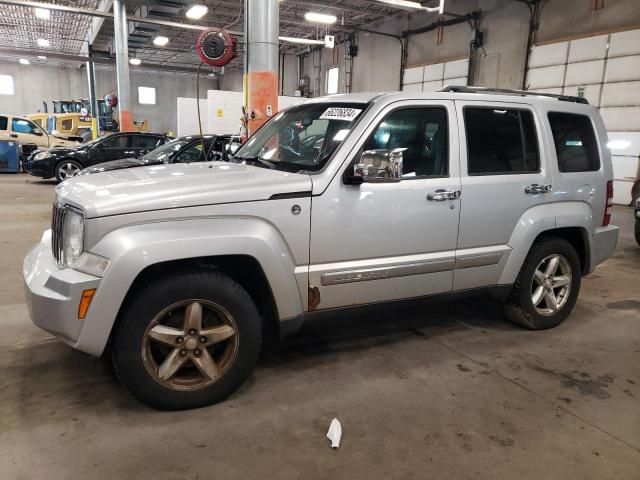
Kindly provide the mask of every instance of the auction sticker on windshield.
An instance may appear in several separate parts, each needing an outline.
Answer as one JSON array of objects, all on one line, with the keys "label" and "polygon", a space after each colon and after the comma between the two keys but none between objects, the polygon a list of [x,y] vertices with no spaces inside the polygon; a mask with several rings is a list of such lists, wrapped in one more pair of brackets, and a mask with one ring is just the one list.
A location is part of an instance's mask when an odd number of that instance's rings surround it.
[{"label": "auction sticker on windshield", "polygon": [[361,109],[341,107],[331,107],[326,110],[319,118],[320,119],[335,120],[352,121],[361,113]]}]

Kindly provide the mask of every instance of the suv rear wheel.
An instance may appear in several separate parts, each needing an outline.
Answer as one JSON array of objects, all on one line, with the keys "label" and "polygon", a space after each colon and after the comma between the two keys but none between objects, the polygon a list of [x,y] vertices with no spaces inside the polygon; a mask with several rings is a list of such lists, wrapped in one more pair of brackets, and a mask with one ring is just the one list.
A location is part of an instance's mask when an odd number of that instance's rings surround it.
[{"label": "suv rear wheel", "polygon": [[505,307],[506,316],[512,321],[527,328],[536,330],[552,328],[560,324],[570,313],[574,306],[578,296],[581,282],[581,268],[578,256],[572,245],[565,240],[560,238],[551,237],[536,242],[529,253],[524,263]]},{"label": "suv rear wheel", "polygon": [[222,401],[239,388],[254,369],[260,352],[261,340],[261,321],[254,303],[243,288],[228,277],[218,272],[177,273],[147,285],[126,308],[114,335],[113,363],[121,381],[136,397],[155,408],[166,409],[182,409],[199,407]]}]

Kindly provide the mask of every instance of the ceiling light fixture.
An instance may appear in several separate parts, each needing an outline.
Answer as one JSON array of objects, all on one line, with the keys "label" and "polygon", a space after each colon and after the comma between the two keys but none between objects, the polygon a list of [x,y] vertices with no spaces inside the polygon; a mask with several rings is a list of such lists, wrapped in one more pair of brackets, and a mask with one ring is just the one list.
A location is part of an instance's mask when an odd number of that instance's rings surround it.
[{"label": "ceiling light fixture", "polygon": [[420,10],[428,12],[437,12],[440,14],[442,14],[444,10],[444,0],[440,0],[438,6],[434,7],[426,7],[422,6],[419,2],[415,1],[403,0],[377,0],[378,2],[393,6],[397,8],[407,10],[416,11]]},{"label": "ceiling light fixture", "polygon": [[20,64],[25,65],[29,65],[30,63],[30,61],[28,59],[20,58],[19,61]]},{"label": "ceiling light fixture", "polygon": [[37,45],[41,47],[49,47],[50,45],[50,41],[47,39],[42,38],[38,38],[37,41]]},{"label": "ceiling light fixture", "polygon": [[160,47],[167,45],[169,41],[169,38],[164,36],[156,36],[153,41],[153,44],[157,46],[162,46]]},{"label": "ceiling light fixture", "polygon": [[141,64],[142,63],[140,59],[136,58],[131,58],[129,61],[130,64],[136,66]]},{"label": "ceiling light fixture", "polygon": [[288,37],[284,36],[280,36],[279,39],[284,42],[300,44],[307,45],[324,45],[325,44],[324,40],[317,40],[308,38]]},{"label": "ceiling light fixture", "polygon": [[37,18],[44,20],[49,20],[50,18],[50,10],[45,8],[34,8],[34,11]]},{"label": "ceiling light fixture", "polygon": [[337,21],[337,17],[335,15],[319,13],[315,12],[306,12],[304,16],[306,21],[314,23],[327,24],[333,24]]},{"label": "ceiling light fixture", "polygon": [[208,7],[203,5],[193,5],[188,9],[186,13],[186,17],[192,19],[196,19],[194,20],[201,19],[208,11]]}]

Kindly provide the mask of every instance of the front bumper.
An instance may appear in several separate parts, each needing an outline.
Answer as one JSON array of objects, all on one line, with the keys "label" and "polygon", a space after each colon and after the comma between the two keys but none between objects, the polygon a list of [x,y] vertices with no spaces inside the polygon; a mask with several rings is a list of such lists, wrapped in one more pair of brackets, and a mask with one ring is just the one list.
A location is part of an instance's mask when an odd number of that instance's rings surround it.
[{"label": "front bumper", "polygon": [[82,293],[84,289],[98,288],[101,279],[72,269],[59,269],[52,254],[50,238],[35,246],[27,255],[23,264],[23,276],[25,284],[25,291],[29,313],[34,324],[46,331],[56,336],[72,347],[83,350],[77,342],[86,320],[78,320],[78,308]]},{"label": "front bumper", "polygon": [[609,226],[596,228],[591,241],[591,261],[590,270],[593,271],[597,265],[603,262],[614,254],[619,232],[619,227],[610,224]]},{"label": "front bumper", "polygon": [[54,175],[53,169],[51,164],[48,160],[34,161],[32,160],[28,166],[30,174],[34,176],[40,177],[45,179],[53,177]]}]

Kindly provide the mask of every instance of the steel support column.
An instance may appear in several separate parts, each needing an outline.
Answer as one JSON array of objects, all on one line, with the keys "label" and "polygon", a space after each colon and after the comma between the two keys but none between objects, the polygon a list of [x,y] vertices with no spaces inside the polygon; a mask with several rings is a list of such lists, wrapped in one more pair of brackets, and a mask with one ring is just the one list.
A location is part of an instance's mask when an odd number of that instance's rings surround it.
[{"label": "steel support column", "polygon": [[91,130],[93,139],[97,138],[99,134],[99,114],[98,101],[96,96],[95,77],[95,72],[94,63],[92,57],[92,50],[90,45],[87,53],[89,53],[88,60],[85,65],[86,65],[89,95],[90,111],[92,122]]},{"label": "steel support column", "polygon": [[279,57],[278,42],[279,20],[279,0],[245,0],[245,38],[246,42],[244,88],[245,107],[248,118],[248,130],[249,136],[270,117],[278,111],[278,65]]},{"label": "steel support column", "polygon": [[132,131],[132,118],[130,96],[129,60],[128,53],[128,32],[126,8],[123,0],[114,0],[113,4],[114,18],[114,32],[116,55],[116,68],[118,97],[119,127],[121,131]]}]

